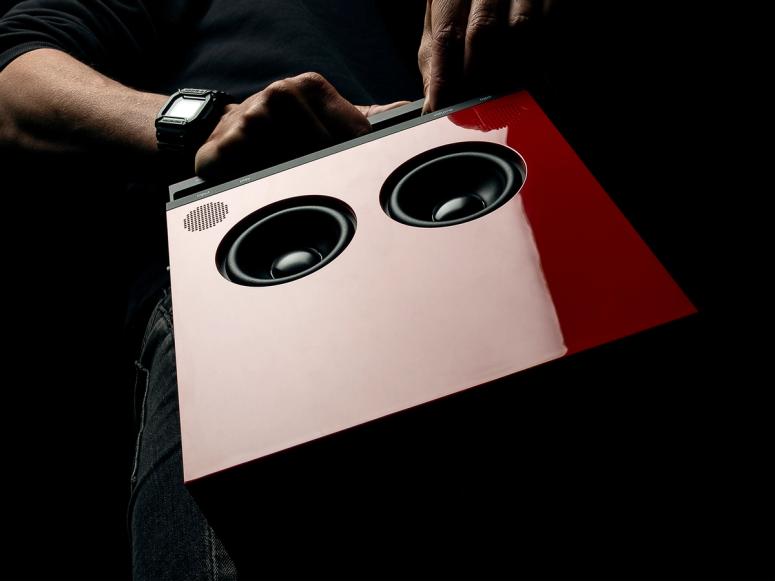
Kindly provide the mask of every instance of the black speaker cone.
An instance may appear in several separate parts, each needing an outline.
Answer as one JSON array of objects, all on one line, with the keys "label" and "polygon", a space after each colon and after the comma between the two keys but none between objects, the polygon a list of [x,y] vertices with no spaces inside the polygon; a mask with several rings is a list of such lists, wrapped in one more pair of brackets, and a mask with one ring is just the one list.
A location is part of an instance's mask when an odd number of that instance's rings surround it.
[{"label": "black speaker cone", "polygon": [[439,204],[433,212],[432,218],[434,222],[441,222],[461,219],[475,214],[487,207],[486,203],[481,197],[476,194],[465,194],[448,200]]},{"label": "black speaker cone", "polygon": [[270,270],[271,278],[278,279],[294,275],[312,268],[323,260],[323,256],[314,248],[291,251],[275,259]]},{"label": "black speaker cone", "polygon": [[333,260],[349,243],[355,232],[355,218],[351,209],[341,202],[332,198],[307,196],[287,199],[261,209],[246,217],[229,231],[219,246],[216,256],[217,266],[224,277],[235,283],[248,286],[265,286],[290,282],[315,272]]},{"label": "black speaker cone", "polygon": [[483,216],[509,200],[520,188],[524,180],[525,167],[521,157],[511,149],[501,145],[485,142],[462,142],[439,147],[423,153],[407,161],[394,171],[384,184],[381,195],[381,202],[387,214],[397,221],[413,226],[426,227],[448,226],[465,222]]}]

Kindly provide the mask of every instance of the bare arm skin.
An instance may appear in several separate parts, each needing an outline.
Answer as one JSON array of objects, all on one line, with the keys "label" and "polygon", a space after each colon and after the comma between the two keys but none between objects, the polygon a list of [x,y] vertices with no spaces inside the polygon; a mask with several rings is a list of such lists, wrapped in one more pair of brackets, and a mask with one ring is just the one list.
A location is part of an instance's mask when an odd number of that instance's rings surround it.
[{"label": "bare arm skin", "polygon": [[143,156],[151,156],[157,153],[154,119],[167,98],[163,95],[141,92],[125,86],[108,78],[61,51],[43,48],[20,55],[0,72],[0,148],[14,148],[32,151],[55,152],[80,152],[109,150],[133,152]]},{"label": "bare arm skin", "polygon": [[[0,147],[43,152],[117,152],[133,154],[150,162],[160,158],[157,146],[154,121],[168,96],[138,91],[108,78],[64,53],[53,49],[38,49],[20,56],[0,72]],[[229,106],[214,131],[195,156],[196,172],[206,178],[219,179],[259,169],[371,131],[367,116],[402,104],[355,106],[345,99],[321,76],[315,73],[304,74],[276,82],[239,104]]]}]

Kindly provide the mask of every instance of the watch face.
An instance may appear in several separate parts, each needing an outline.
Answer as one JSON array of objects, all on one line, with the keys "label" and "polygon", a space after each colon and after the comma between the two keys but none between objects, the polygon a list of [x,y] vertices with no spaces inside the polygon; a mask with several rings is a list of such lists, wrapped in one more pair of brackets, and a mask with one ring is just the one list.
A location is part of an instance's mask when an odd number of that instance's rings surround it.
[{"label": "watch face", "polygon": [[164,114],[164,116],[182,118],[190,121],[194,119],[203,107],[206,101],[203,99],[192,99],[183,97],[175,100],[169,108]]}]

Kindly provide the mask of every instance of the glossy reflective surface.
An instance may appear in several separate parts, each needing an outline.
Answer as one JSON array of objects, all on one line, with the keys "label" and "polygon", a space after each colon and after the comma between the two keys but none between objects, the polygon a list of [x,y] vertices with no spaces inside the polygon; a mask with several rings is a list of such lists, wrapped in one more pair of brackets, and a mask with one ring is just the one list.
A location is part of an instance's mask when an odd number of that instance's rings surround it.
[{"label": "glossy reflective surface", "polygon": [[[168,218],[185,478],[189,481],[420,404],[512,374],[526,368],[648,328],[693,312],[693,307],[529,95],[519,93],[441,118],[221,193],[216,198],[229,206],[228,220],[202,232],[188,232],[182,223],[192,204],[168,211]],[[239,286],[222,277],[216,266],[216,249],[233,224],[263,206],[297,195],[321,195],[339,199],[352,208],[358,227],[352,240],[340,255],[314,273],[284,285],[261,287]],[[502,206],[469,222],[423,229],[398,222],[384,213],[379,194],[390,174],[407,161],[437,147],[460,142],[482,142],[506,146],[523,160],[527,174],[519,191]]]}]

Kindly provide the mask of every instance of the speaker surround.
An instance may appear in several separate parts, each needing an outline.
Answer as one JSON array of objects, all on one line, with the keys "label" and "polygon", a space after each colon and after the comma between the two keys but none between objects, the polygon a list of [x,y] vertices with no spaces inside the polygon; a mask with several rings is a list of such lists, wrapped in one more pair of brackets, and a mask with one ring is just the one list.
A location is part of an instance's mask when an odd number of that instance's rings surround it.
[{"label": "speaker surround", "polygon": [[230,230],[219,245],[216,255],[217,266],[222,275],[231,282],[246,286],[267,286],[287,283],[308,275],[322,268],[336,258],[349,243],[355,232],[356,219],[353,211],[342,202],[333,198],[318,196],[304,196],[291,198],[269,205],[247,216]]},{"label": "speaker surround", "polygon": [[502,205],[518,192],[524,182],[526,171],[524,161],[514,150],[502,145],[486,142],[460,142],[435,148],[417,155],[400,166],[388,177],[382,189],[380,198],[384,210],[392,218],[407,225],[419,227],[437,227],[454,225],[476,219],[492,211]]}]

